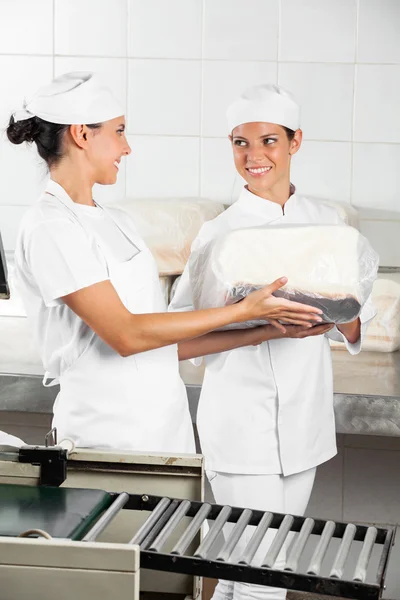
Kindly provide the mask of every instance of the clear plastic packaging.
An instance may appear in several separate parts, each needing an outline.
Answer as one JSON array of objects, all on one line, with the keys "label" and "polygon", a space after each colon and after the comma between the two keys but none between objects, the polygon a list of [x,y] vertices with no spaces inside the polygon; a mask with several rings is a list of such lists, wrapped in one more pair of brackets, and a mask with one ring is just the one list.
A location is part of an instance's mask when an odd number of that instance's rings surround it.
[{"label": "clear plastic packaging", "polygon": [[[274,295],[322,309],[324,321],[338,324],[352,321],[358,317],[362,306],[371,293],[377,273],[379,258],[366,239],[353,227],[337,225],[283,225],[234,230],[193,252],[190,258],[189,269],[194,305],[196,309],[224,306],[240,301],[251,292],[264,286],[283,276],[288,278],[287,284],[279,290]],[[256,321],[234,326],[245,327],[260,325],[266,321]]]}]

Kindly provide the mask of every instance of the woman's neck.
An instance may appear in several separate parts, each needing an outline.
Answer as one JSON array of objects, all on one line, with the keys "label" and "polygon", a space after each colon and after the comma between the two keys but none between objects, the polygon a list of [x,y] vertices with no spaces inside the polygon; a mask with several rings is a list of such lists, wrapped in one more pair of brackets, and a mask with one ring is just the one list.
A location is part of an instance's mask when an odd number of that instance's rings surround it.
[{"label": "woman's neck", "polygon": [[75,203],[90,206],[94,206],[92,195],[93,182],[88,174],[87,169],[82,168],[82,166],[74,164],[67,159],[49,170],[51,179],[63,187],[63,188],[69,196]]},{"label": "woman's neck", "polygon": [[293,193],[291,185],[289,179],[284,181],[276,183],[273,187],[263,190],[255,189],[248,185],[247,187],[250,192],[264,199],[274,203],[279,204],[283,208],[285,204]]}]

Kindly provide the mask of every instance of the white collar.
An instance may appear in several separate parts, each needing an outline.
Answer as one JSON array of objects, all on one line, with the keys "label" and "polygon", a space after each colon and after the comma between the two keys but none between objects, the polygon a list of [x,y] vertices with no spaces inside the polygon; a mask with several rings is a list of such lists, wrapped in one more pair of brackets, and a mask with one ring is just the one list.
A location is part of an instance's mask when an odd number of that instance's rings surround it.
[{"label": "white collar", "polygon": [[[45,193],[49,193],[62,201],[69,208],[74,210],[77,206],[77,203],[74,202],[63,187],[52,179],[49,179],[45,189]],[[94,203],[102,209],[101,205],[96,202]],[[87,206],[85,205],[78,205],[81,206]]]},{"label": "white collar", "polygon": [[[73,214],[75,219],[83,226],[81,218],[83,213],[77,208],[82,206],[74,202],[62,186],[49,178],[45,189],[45,193],[49,193],[55,197]],[[129,219],[124,218],[124,212],[122,215],[114,214],[114,212],[107,209],[105,210],[103,206],[96,201],[95,204],[105,212],[114,222],[117,226],[137,249],[137,253],[140,252],[139,246],[132,241],[132,231],[129,225]]]},{"label": "white collar", "polygon": [[294,185],[290,184],[291,195],[285,204],[285,212],[283,212],[281,205],[266,199],[259,197],[248,190],[247,186],[244,187],[236,203],[240,206],[243,205],[243,208],[262,215],[263,217],[267,217],[271,220],[278,219],[288,214],[288,209],[290,212],[297,201],[296,190]]}]

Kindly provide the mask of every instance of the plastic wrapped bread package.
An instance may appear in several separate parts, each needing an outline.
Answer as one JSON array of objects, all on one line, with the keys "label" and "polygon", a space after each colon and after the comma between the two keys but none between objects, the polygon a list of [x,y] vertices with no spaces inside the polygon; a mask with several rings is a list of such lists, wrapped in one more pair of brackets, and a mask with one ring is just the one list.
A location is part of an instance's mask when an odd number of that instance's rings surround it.
[{"label": "plastic wrapped bread package", "polygon": [[182,273],[189,257],[192,243],[196,237],[202,225],[207,221],[216,218],[224,209],[223,204],[212,200],[187,198],[175,198],[153,199],[127,199],[113,206],[128,212],[132,218],[139,233],[146,243],[156,260],[160,276],[178,275]]},{"label": "plastic wrapped bread package", "polygon": [[323,204],[330,207],[334,209],[345,224],[353,227],[360,230],[360,225],[358,213],[357,209],[347,203],[313,197],[307,195],[307,199]]},{"label": "plastic wrapped bread package", "polygon": [[[370,323],[362,342],[362,350],[380,352],[394,352],[400,348],[400,273],[379,273],[372,290],[372,301],[376,311],[376,316]],[[345,345],[331,340],[331,346],[336,349],[343,349]]]},{"label": "plastic wrapped bread package", "polygon": [[[287,225],[283,226],[261,227],[234,230],[193,252],[188,265],[195,309],[219,307],[240,301],[251,292],[264,286],[283,276],[288,277],[288,282],[273,295],[313,306],[323,310],[323,321],[337,323],[350,322],[358,317],[363,304],[370,295],[377,272],[379,258],[366,239],[355,228],[339,225]],[[234,327],[261,325],[264,321],[252,321]]]}]

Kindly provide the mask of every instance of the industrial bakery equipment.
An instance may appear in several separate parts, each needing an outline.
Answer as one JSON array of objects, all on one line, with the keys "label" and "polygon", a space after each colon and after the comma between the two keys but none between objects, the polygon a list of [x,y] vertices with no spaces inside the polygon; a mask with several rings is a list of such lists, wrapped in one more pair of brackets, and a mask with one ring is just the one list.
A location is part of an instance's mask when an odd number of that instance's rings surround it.
[{"label": "industrial bakery equipment", "polygon": [[[68,592],[56,593],[59,598],[69,597],[72,589],[77,597],[103,599],[101,589],[130,598],[137,598],[143,574],[155,582],[164,573],[170,576],[212,577],[361,600],[378,600],[381,596],[394,533],[392,529],[342,523],[213,504],[187,499],[191,476],[201,481],[201,457],[169,457],[120,455],[118,461],[108,452],[81,450],[70,453],[63,447],[25,447],[19,448],[3,447],[0,452],[0,574],[3,599],[18,600],[29,590],[29,597],[46,600],[65,584]],[[271,528],[277,532],[260,566],[253,566],[252,561],[264,537]],[[248,525],[255,527],[253,535],[241,555],[235,557],[235,547]],[[222,547],[215,542],[227,523],[235,524]],[[284,544],[288,545],[284,569],[273,566]],[[358,548],[356,564],[349,568],[348,559],[350,547]],[[121,488],[118,492],[105,492],[101,482]],[[201,530],[207,519],[211,525],[202,539]],[[154,487],[164,487],[164,494],[152,495]],[[174,486],[181,492],[178,497],[170,493]],[[186,491],[179,480],[187,479]],[[334,555],[328,556],[334,544]],[[108,581],[102,589],[101,580]]]}]

